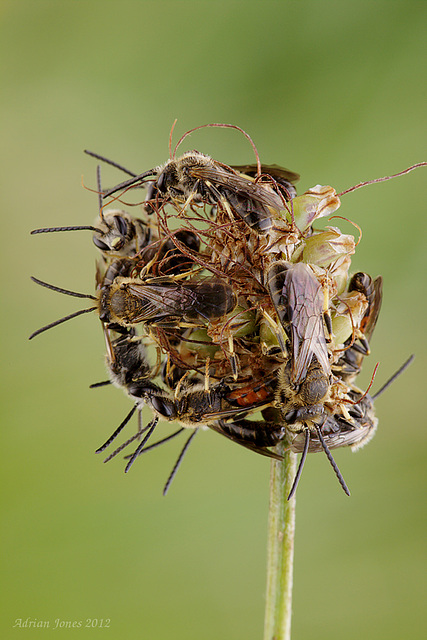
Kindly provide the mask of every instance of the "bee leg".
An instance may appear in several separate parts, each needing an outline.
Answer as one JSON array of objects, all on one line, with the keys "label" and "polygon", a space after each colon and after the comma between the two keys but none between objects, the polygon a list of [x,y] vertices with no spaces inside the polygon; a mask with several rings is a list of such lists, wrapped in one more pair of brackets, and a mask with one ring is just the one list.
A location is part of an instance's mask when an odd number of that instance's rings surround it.
[{"label": "bee leg", "polygon": [[327,343],[331,343],[332,341],[332,323],[330,314],[328,310],[324,310],[323,314],[324,324],[325,322],[326,332],[325,339]]},{"label": "bee leg", "polygon": [[263,315],[267,321],[276,337],[280,348],[284,356],[287,357],[288,355],[288,350],[286,346],[287,338],[286,334],[282,325],[283,324],[277,324],[269,314],[265,310],[261,310],[263,311]]},{"label": "bee leg", "polygon": [[188,369],[180,379],[177,384],[174,392],[174,396],[175,400],[179,398],[181,391],[181,387],[183,386],[184,382],[188,377],[190,375],[190,371]]},{"label": "bee leg", "polygon": [[210,359],[209,355],[206,359],[205,372],[205,386],[204,384],[205,392],[208,393],[209,393],[210,380],[209,370],[210,364]]},{"label": "bee leg", "polygon": [[162,355],[160,347],[156,344],[156,363],[153,369],[153,378],[157,376],[159,373],[161,369],[162,365]]},{"label": "bee leg", "polygon": [[166,359],[164,363],[161,375],[162,375],[162,379],[169,387],[172,382],[171,373],[172,366],[169,352],[166,357]]},{"label": "bee leg", "polygon": [[183,213],[184,214],[194,198],[196,194],[195,192],[192,192],[188,197],[181,209],[180,209],[178,213],[178,217],[182,217]]},{"label": "bee leg", "polygon": [[230,363],[234,380],[237,380],[238,376],[238,372],[239,368],[238,363],[238,359],[235,353],[234,348],[234,342],[232,336],[229,336],[228,341],[230,353]]},{"label": "bee leg", "polygon": [[370,346],[366,338],[362,335],[360,337],[359,335],[359,340],[360,344],[354,343],[351,348],[355,351],[363,355],[363,356],[367,356],[370,355]]},{"label": "bee leg", "polygon": [[331,317],[329,311],[329,292],[328,283],[329,277],[327,273],[327,280],[326,285],[323,289],[323,316],[324,322],[326,329],[326,333],[325,338],[327,343],[332,342],[332,324]]}]

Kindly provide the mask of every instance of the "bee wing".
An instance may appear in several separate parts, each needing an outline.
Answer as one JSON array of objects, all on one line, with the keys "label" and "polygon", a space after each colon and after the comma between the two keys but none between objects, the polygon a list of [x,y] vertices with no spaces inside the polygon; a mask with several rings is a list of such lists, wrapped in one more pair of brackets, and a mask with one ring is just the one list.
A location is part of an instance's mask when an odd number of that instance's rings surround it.
[{"label": "bee wing", "polygon": [[[261,164],[261,174],[269,175],[275,178],[280,179],[294,183],[300,179],[300,175],[276,164],[266,165],[268,164]],[[257,175],[258,167],[256,164],[249,164],[245,165],[232,165],[231,168],[241,173],[251,176]]]},{"label": "bee wing", "polygon": [[324,372],[329,377],[330,369],[327,347],[324,332],[322,315],[323,309],[323,295],[321,286],[307,265],[298,262],[287,270],[285,278],[289,319],[291,326],[293,361],[292,380],[297,384],[304,380],[314,355],[316,357]]},{"label": "bee wing", "polygon": [[284,208],[281,197],[273,191],[263,185],[256,183],[248,177],[246,177],[232,170],[227,170],[217,163],[215,165],[209,166],[196,166],[191,168],[192,177],[199,178],[204,181],[212,182],[214,186],[218,185],[228,190],[241,197],[255,201],[260,204],[278,210],[283,210]]},{"label": "bee wing", "polygon": [[[331,434],[323,435],[323,437],[329,449],[333,449],[352,445],[362,437],[365,431],[356,427],[351,431],[340,431]],[[293,439],[291,443],[291,450],[296,453],[302,453],[304,448],[305,440],[305,433],[298,433]],[[314,433],[310,433],[310,442],[308,452],[312,453],[324,451],[321,443]]]},{"label": "bee wing", "polygon": [[183,282],[182,287],[188,294],[188,299],[189,303],[187,311],[189,315],[199,315],[207,320],[220,317],[227,314],[234,309],[236,302],[236,298],[232,288],[230,285],[217,278],[208,278],[199,282]]},{"label": "bee wing", "polygon": [[265,409],[272,406],[272,401],[266,402],[265,401],[257,404],[254,404],[248,407],[233,407],[229,409],[225,409],[214,412],[208,412],[204,414],[204,418],[203,423],[208,425],[210,428],[210,421],[213,420],[224,419],[234,417],[232,418],[239,419],[238,416],[242,417]]},{"label": "bee wing", "polygon": [[366,338],[370,341],[372,335],[378,318],[381,307],[382,301],[382,292],[383,280],[381,276],[378,276],[374,282],[374,288],[373,301],[370,306],[369,311],[367,315],[362,321],[362,330]]},{"label": "bee wing", "polygon": [[138,284],[128,284],[127,289],[134,297],[143,302],[140,306],[142,312],[134,318],[134,322],[141,322],[166,316],[175,316],[179,315],[179,307],[177,303],[177,292],[176,288],[158,285],[137,283]]},{"label": "bee wing", "polygon": [[[329,433],[322,434],[328,448],[333,449],[350,446],[355,450],[365,444],[372,438],[375,433],[378,421],[376,418],[364,420],[353,425],[346,423],[341,426],[338,420],[331,416],[328,421],[334,421],[336,425],[337,431]],[[304,450],[305,437],[304,433],[298,433],[292,439],[291,446],[291,450],[296,453],[300,453]],[[309,452],[320,452],[324,450],[322,445],[315,433],[311,433],[310,437]]]}]

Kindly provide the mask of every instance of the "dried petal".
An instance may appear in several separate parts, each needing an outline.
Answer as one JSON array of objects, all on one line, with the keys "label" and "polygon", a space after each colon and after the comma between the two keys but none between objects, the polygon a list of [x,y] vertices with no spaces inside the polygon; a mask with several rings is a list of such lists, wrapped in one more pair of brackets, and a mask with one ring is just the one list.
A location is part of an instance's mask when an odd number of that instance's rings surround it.
[{"label": "dried petal", "polygon": [[312,263],[326,268],[336,261],[337,258],[354,254],[355,250],[355,243],[353,235],[342,234],[338,228],[334,227],[327,227],[326,230],[316,233],[305,240],[305,246],[303,252],[303,261],[307,263]]},{"label": "dried petal", "polygon": [[340,205],[340,200],[336,193],[335,189],[329,186],[316,185],[300,196],[298,196],[292,200],[293,213],[296,226],[302,231],[310,227],[315,219],[330,215],[336,211]]}]

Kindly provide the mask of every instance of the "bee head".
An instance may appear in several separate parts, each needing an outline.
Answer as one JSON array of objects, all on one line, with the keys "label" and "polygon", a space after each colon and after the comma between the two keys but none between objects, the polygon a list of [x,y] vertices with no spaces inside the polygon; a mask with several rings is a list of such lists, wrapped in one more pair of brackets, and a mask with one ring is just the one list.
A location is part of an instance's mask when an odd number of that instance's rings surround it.
[{"label": "bee head", "polygon": [[171,189],[176,190],[176,186],[179,182],[179,177],[177,169],[176,162],[170,161],[165,167],[161,173],[157,181],[156,185],[158,190],[160,194],[164,196],[171,192]]}]

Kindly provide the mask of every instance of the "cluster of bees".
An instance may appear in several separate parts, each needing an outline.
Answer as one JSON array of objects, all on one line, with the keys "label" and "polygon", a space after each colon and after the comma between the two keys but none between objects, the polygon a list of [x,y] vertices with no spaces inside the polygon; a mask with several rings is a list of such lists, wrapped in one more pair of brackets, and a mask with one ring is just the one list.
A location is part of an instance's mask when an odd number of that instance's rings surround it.
[{"label": "cluster of bees", "polygon": [[[34,233],[88,229],[93,232],[93,241],[100,253],[96,271],[96,295],[78,294],[32,278],[35,282],[58,292],[92,300],[91,305],[39,329],[31,337],[82,313],[98,313],[106,343],[106,361],[111,383],[125,391],[133,403],[131,411],[99,451],[107,449],[137,411],[138,430],[108,456],[107,461],[134,442],[137,446],[127,458],[126,470],[144,452],[190,428],[191,433],[166,485],[166,490],[190,442],[199,428],[208,428],[259,454],[281,459],[275,447],[281,443],[302,456],[290,497],[295,491],[307,453],[324,450],[346,494],[350,493],[330,453],[333,449],[349,445],[354,450],[371,440],[377,426],[372,397],[355,385],[382,305],[382,280],[361,272],[349,275],[351,256],[355,251],[355,239],[332,226],[317,230],[313,225],[317,219],[334,213],[341,203],[334,189],[318,185],[299,197],[294,186],[300,176],[276,165],[254,165],[228,166],[195,150],[176,157],[175,152],[165,164],[138,175],[95,153],[87,153],[130,174],[130,178],[111,189],[102,190],[98,166],[99,216],[93,226],[37,229]],[[117,206],[128,192],[143,188],[147,190],[135,216]],[[181,423],[181,428],[153,444],[147,444],[159,420]],[[141,409],[148,406],[154,418],[143,427]]]}]

